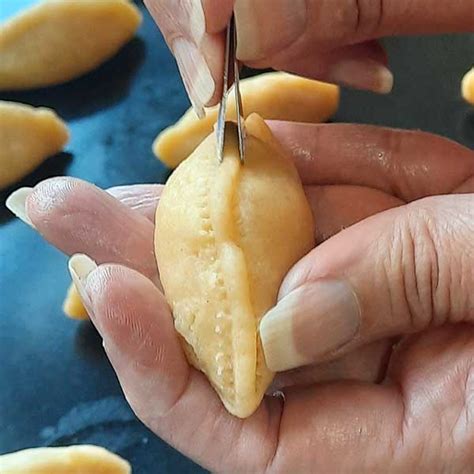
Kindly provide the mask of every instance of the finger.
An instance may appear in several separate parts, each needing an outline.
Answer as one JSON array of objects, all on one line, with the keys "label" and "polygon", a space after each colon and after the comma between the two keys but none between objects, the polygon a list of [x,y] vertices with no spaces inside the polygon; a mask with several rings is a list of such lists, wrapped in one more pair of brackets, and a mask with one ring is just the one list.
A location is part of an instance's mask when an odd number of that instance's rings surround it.
[{"label": "finger", "polygon": [[[382,94],[386,94],[392,91],[394,81],[393,76],[388,67],[387,53],[377,41],[368,41],[363,43],[353,44],[335,49],[328,52],[322,52],[314,49],[307,51],[302,55],[289,58],[286,62],[273,68],[312,78],[315,78],[329,82],[358,89],[363,89]],[[260,62],[247,62],[249,66],[256,68],[260,67]]]},{"label": "finger", "polygon": [[208,33],[218,33],[223,31],[226,27],[232,14],[234,0],[201,0],[206,19],[206,29]]},{"label": "finger", "polygon": [[104,191],[86,182],[72,178],[52,178],[38,184],[23,197],[23,206],[28,217],[38,232],[53,245],[68,255],[79,252],[87,253],[99,262],[120,263],[130,266],[157,282],[158,278],[153,246],[154,226],[149,220],[120,202]]},{"label": "finger", "polygon": [[[316,471],[361,472],[372,471],[381,464],[406,473],[414,465],[429,473],[454,449],[455,457],[449,457],[450,466],[458,470],[472,462],[472,436],[460,426],[453,443],[440,443],[463,414],[469,384],[463,383],[471,370],[472,356],[472,346],[464,329],[461,341],[436,340],[436,354],[427,353],[427,357],[415,357],[419,346],[415,343],[400,356],[401,367],[384,386],[355,383],[342,383],[322,385],[313,388],[286,391],[282,415],[277,405],[263,405],[254,416],[244,421],[227,414],[203,376],[187,366],[171,321],[171,317],[162,296],[151,283],[138,273],[115,265],[96,267],[91,260],[74,257],[70,263],[72,274],[85,297],[94,321],[104,340],[105,347],[128,399],[140,418],[161,437],[204,466],[214,471],[251,472],[272,472],[305,471],[309,465]],[[413,365],[403,364],[403,359],[418,361]],[[455,398],[450,397],[453,388],[457,389]],[[425,393],[437,394],[428,400]],[[422,447],[424,454],[420,459],[419,452]]]},{"label": "finger", "polygon": [[[348,184],[376,188],[408,202],[424,196],[451,193],[460,187],[474,176],[474,152],[452,141],[432,134],[362,125],[340,124],[320,125],[270,121],[269,124],[274,134],[295,160],[300,175],[305,184]],[[465,186],[462,191],[467,192]]]},{"label": "finger", "polygon": [[[223,22],[227,15],[230,19],[231,7],[229,0],[221,2],[209,1],[184,0],[178,2],[174,0],[145,0],[145,4],[159,27],[177,62],[187,93],[198,116],[204,117],[204,105],[213,105],[220,95],[222,87],[224,43],[223,33],[218,33],[218,28]],[[210,9],[217,6],[217,11]]]},{"label": "finger", "polygon": [[374,216],[340,233],[315,249],[298,263],[288,274],[280,290],[279,303],[263,318],[260,328],[267,363],[272,370],[282,370],[339,357],[355,348],[384,338],[413,333],[434,326],[462,321],[474,321],[474,298],[471,289],[474,284],[474,263],[471,250],[474,237],[474,195],[434,197]]},{"label": "finger", "polygon": [[165,185],[157,184],[141,184],[139,185],[131,185],[112,187],[106,191],[123,204],[144,216],[154,224],[156,209],[159,199]]},{"label": "finger", "polygon": [[268,472],[307,472],[310,465],[312,472],[468,472],[474,461],[472,446],[474,431],[471,422],[473,403],[472,395],[473,381],[474,331],[472,327],[438,329],[403,343],[394,359],[390,378],[382,385],[351,383],[331,383],[301,390],[286,391],[285,406],[280,426],[279,445]]},{"label": "finger", "polygon": [[[153,284],[142,275],[127,268],[115,265],[104,265],[97,267],[88,257],[76,256],[70,260],[71,273],[82,294],[95,325],[103,338],[107,354],[118,376],[127,399],[136,413],[145,424],[166,441],[196,461],[214,471],[235,471],[237,467],[246,472],[258,472],[274,445],[279,412],[278,402],[269,409],[265,404],[250,418],[244,421],[233,417],[228,414],[203,375],[188,366],[173,324],[169,308],[163,296]],[[248,450],[249,443],[258,443],[260,450]]]},{"label": "finger", "polygon": [[[316,0],[279,0],[272,2],[272,8],[268,8],[268,0],[236,0],[235,6],[238,34],[238,58],[255,66],[285,69],[295,58],[302,57],[309,52],[327,53],[344,46],[360,43],[369,40],[392,35],[470,31],[474,22],[474,13],[471,0],[462,0],[451,2],[448,9],[445,3],[434,0],[397,1],[389,0],[374,1],[366,0],[356,2],[351,0],[340,0],[336,2]],[[306,75],[311,72],[311,64],[306,62],[310,69],[297,72]]]},{"label": "finger", "polygon": [[346,228],[368,217],[383,211],[402,205],[402,201],[390,195],[374,189],[348,185],[329,185],[327,186],[307,186],[305,189],[306,195],[312,209],[315,220],[315,239],[317,244],[326,240]]},{"label": "finger", "polygon": [[320,364],[302,367],[277,374],[271,386],[267,392],[271,394],[278,390],[294,387],[307,387],[317,383],[339,381],[356,381],[376,383],[380,382],[384,379],[387,367],[392,351],[393,341],[388,339],[387,340],[377,341],[357,349],[335,360]]}]

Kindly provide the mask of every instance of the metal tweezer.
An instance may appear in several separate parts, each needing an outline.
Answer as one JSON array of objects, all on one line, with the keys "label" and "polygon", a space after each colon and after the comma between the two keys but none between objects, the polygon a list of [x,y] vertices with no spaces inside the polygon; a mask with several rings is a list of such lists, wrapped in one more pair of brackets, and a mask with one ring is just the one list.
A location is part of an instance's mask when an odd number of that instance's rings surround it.
[{"label": "metal tweezer", "polygon": [[[237,39],[234,16],[233,15],[227,27],[226,38],[222,96],[218,113],[217,128],[217,152],[219,162],[223,162],[226,132],[226,128],[233,130],[237,130],[238,139],[239,157],[242,164],[244,163],[245,147],[245,135],[242,100],[240,90],[239,64],[236,58],[236,49]],[[237,126],[232,122],[226,121],[227,99],[230,92],[229,85],[233,78]]]}]

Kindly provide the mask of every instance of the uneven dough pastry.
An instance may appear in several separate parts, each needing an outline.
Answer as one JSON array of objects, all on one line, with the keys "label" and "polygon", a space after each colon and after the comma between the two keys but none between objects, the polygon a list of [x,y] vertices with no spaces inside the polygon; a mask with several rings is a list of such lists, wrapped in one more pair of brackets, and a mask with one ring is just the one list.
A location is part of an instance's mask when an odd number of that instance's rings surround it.
[{"label": "uneven dough pastry", "polygon": [[474,105],[474,68],[471,69],[471,70],[467,72],[463,79],[462,84],[462,95],[465,100],[469,103],[473,105]]},{"label": "uneven dough pastry", "polygon": [[89,319],[88,314],[83,304],[79,294],[73,282],[68,289],[66,297],[63,303],[63,312],[69,317],[73,319],[84,320]]},{"label": "uneven dough pastry", "polygon": [[314,246],[314,227],[312,214],[294,164],[286,157],[261,117],[255,114],[246,119],[246,163],[241,167],[234,136],[228,134],[224,161],[219,165],[216,157],[215,134],[211,134],[172,174],[160,199],[156,216],[155,251],[165,294],[173,312],[176,328],[185,341],[184,345],[189,361],[205,373],[230,413],[242,418],[250,416],[257,408],[273,376],[266,366],[258,333],[258,325],[261,318],[276,302],[278,290],[284,276],[293,264]]},{"label": "uneven dough pastry", "polygon": [[[291,121],[316,123],[326,121],[336,112],[339,102],[339,87],[329,84],[296,76],[281,72],[271,72],[241,81],[241,90],[244,112],[246,117],[252,113],[257,113],[265,119],[273,119]],[[199,120],[192,109],[189,109],[177,123],[161,132],[155,140],[153,146],[153,151],[156,156],[169,167],[173,168],[190,155],[193,151],[211,132],[217,119],[218,106],[206,109],[206,118]],[[228,105],[228,116],[232,119],[236,119],[235,108],[235,103],[231,94]]]},{"label": "uneven dough pastry", "polygon": [[129,463],[117,455],[101,447],[90,445],[79,445],[75,446],[47,448],[32,448],[0,456],[0,474],[131,474],[131,467]]},{"label": "uneven dough pastry", "polygon": [[63,83],[89,72],[111,57],[127,42],[131,39],[141,22],[141,15],[137,7],[127,0],[46,0],[26,10],[0,26],[0,90],[14,90],[36,88]]},{"label": "uneven dough pastry", "polygon": [[35,108],[31,106],[12,102],[0,101],[0,189],[13,184],[38,167],[46,158],[61,151],[68,140],[69,135],[66,125],[52,110],[45,108]]}]

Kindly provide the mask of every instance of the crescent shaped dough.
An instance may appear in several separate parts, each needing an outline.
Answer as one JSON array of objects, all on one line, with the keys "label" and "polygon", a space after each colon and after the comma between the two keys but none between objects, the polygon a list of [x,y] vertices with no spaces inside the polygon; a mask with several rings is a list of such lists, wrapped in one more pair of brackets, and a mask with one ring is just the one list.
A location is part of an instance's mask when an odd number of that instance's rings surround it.
[{"label": "crescent shaped dough", "polygon": [[293,162],[286,157],[261,117],[253,115],[246,119],[246,160],[244,166],[240,164],[234,135],[228,135],[224,160],[220,165],[216,159],[215,134],[211,134],[172,174],[160,199],[156,215],[155,251],[165,294],[172,309],[177,330],[183,338],[186,352],[190,362],[205,373],[229,412],[238,417],[248,417],[256,410],[273,376],[266,366],[258,333],[258,325],[261,318],[276,302],[278,291],[283,278],[293,264],[314,246],[314,226],[312,213]]},{"label": "crescent shaped dough", "polygon": [[54,85],[66,82],[92,70],[111,57],[127,42],[131,39],[141,22],[141,15],[137,7],[127,0],[46,0],[26,10],[0,26],[0,90],[20,90]]},{"label": "crescent shaped dough", "polygon": [[[339,86],[304,78],[281,72],[272,72],[241,80],[241,91],[244,113],[246,117],[255,112],[265,119],[283,120],[300,122],[317,123],[326,121],[336,112],[339,102]],[[218,106],[206,109],[206,117],[199,120],[192,109],[188,110],[177,123],[167,128],[158,135],[153,144],[153,153],[170,168],[174,168],[191,154],[196,147],[210,134],[217,119]],[[236,120],[235,104],[232,93],[228,100],[228,118]]]},{"label": "crescent shaped dough", "polygon": [[27,105],[12,102],[0,101],[0,189],[4,188],[15,183],[39,166],[45,159],[61,151],[68,140],[69,134],[66,125],[52,110],[45,108],[37,108]]},{"label": "crescent shaped dough", "polygon": [[78,446],[60,447],[34,448],[20,451],[0,456],[0,473],[5,474],[127,474],[131,474],[131,468],[129,463],[117,455],[101,447],[90,445],[76,445]]}]

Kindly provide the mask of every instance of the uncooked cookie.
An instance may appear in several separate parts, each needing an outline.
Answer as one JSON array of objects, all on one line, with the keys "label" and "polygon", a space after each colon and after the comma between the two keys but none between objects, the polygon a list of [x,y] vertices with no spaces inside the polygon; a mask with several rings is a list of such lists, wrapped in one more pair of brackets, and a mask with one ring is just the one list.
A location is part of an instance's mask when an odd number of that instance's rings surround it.
[{"label": "uncooked cookie", "polygon": [[88,314],[83,304],[80,296],[73,282],[69,287],[67,292],[66,297],[63,303],[63,311],[66,315],[72,319],[83,320],[89,319]]},{"label": "uncooked cookie", "polygon": [[127,461],[101,447],[90,445],[76,445],[78,446],[60,447],[36,448],[28,449],[0,456],[0,473],[4,474],[131,474],[131,466]]},{"label": "uncooked cookie", "polygon": [[474,105],[474,68],[471,69],[471,70],[466,73],[463,79],[462,84],[462,95],[465,100],[470,104]]},{"label": "uncooked cookie", "polygon": [[[245,118],[252,113],[257,113],[265,119],[269,119],[315,123],[327,121],[336,111],[339,103],[339,87],[334,85],[304,78],[281,72],[273,72],[246,79],[241,81],[241,91]],[[171,168],[175,167],[190,155],[193,151],[211,132],[217,119],[218,106],[206,109],[206,117],[200,121],[192,109],[189,109],[177,123],[161,132],[155,140],[153,146],[153,152],[161,161]],[[228,117],[235,120],[236,116],[235,107],[235,102],[232,95],[228,102]]]},{"label": "uncooked cookie", "polygon": [[66,125],[52,110],[45,108],[37,108],[27,105],[12,102],[0,101],[0,189],[10,186],[38,167],[45,159],[61,151],[68,140],[69,134]]},{"label": "uncooked cookie", "polygon": [[257,408],[273,376],[266,366],[258,333],[259,320],[275,304],[281,282],[292,265],[314,246],[314,226],[312,213],[293,162],[285,155],[261,117],[254,114],[245,121],[247,134],[245,164],[240,165],[235,135],[228,135],[224,161],[219,165],[216,155],[215,133],[211,134],[172,174],[160,199],[156,216],[155,250],[165,295],[172,309],[177,330],[185,341],[185,350],[191,363],[206,374],[229,412],[241,418],[250,416]]},{"label": "uncooked cookie", "polygon": [[127,42],[132,38],[141,22],[141,15],[137,7],[127,0],[46,0],[26,10],[0,26],[0,90],[14,90],[35,88],[54,85],[69,81],[94,69],[111,57]]}]

